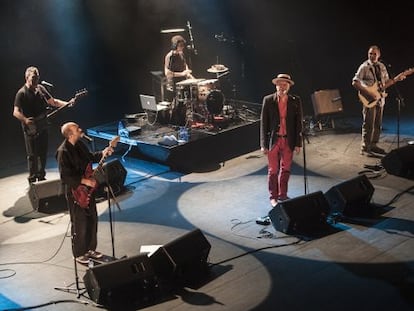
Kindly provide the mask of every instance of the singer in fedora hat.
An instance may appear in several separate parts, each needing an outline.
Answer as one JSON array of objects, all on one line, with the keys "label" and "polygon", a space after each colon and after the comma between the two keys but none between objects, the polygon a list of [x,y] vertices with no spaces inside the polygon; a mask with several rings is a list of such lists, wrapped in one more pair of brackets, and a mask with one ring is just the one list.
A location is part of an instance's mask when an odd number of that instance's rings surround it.
[{"label": "singer in fedora hat", "polygon": [[273,207],[280,201],[288,199],[287,193],[291,167],[294,152],[299,153],[302,146],[302,104],[299,96],[289,94],[289,90],[294,84],[294,82],[289,74],[282,73],[277,75],[272,81],[276,88],[275,92],[264,97],[261,114],[260,137],[260,143],[262,152],[268,157],[268,185],[270,202]]}]

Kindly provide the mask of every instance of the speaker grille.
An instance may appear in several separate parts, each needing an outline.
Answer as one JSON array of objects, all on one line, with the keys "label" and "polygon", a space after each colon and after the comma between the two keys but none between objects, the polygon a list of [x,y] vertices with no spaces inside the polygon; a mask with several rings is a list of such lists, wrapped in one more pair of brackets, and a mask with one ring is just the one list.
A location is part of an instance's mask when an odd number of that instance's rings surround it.
[{"label": "speaker grille", "polygon": [[184,282],[191,281],[198,278],[206,273],[208,267],[207,258],[211,248],[211,245],[199,229],[196,229],[172,241],[159,248],[150,258],[157,276],[167,280],[177,279]]},{"label": "speaker grille", "polygon": [[334,89],[330,90],[323,90],[315,91],[311,96],[312,104],[313,102],[314,114],[316,116],[339,113],[343,111],[342,101],[341,98],[340,93],[338,89]]},{"label": "speaker grille", "polygon": [[372,212],[373,207],[370,202],[374,192],[374,187],[370,182],[366,175],[360,175],[332,187],[324,194],[327,199],[332,213],[338,212],[348,216],[369,216]]},{"label": "speaker grille", "polygon": [[118,260],[108,263],[98,265],[87,270],[83,278],[89,296],[94,302],[105,305],[109,305],[122,303],[135,304],[142,300],[147,300],[154,295],[157,287],[157,283],[151,263],[146,254],[142,254],[132,257]]},{"label": "speaker grille", "polygon": [[269,213],[272,224],[276,230],[288,234],[308,234],[319,233],[325,230],[327,226],[326,220],[329,212],[329,206],[322,192],[318,191],[307,195],[301,196],[278,203]]},{"label": "speaker grille", "polygon": [[393,150],[385,156],[382,160],[382,164],[385,169],[389,174],[406,178],[414,180],[414,145],[409,145]]},{"label": "speaker grille", "polygon": [[63,188],[62,183],[60,179],[55,179],[53,180],[48,180],[36,182],[31,184],[28,192],[28,196],[32,205],[33,209],[37,211],[42,213],[51,214],[61,212],[67,210],[67,206]]}]

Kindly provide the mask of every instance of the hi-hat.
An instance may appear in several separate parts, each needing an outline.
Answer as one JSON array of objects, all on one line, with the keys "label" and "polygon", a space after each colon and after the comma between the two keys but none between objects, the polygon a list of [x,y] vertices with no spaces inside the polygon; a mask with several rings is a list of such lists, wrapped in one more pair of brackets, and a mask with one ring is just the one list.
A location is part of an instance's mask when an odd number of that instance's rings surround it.
[{"label": "hi-hat", "polygon": [[170,29],[165,29],[161,30],[161,33],[176,33],[183,32],[186,30],[182,28],[172,28]]}]

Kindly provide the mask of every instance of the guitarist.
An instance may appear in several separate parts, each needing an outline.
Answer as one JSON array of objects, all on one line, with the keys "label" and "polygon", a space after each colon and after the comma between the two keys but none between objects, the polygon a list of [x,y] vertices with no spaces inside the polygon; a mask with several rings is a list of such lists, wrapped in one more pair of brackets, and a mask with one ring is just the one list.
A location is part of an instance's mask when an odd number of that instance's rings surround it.
[{"label": "guitarist", "polygon": [[76,190],[80,184],[93,188],[97,187],[97,181],[93,178],[87,178],[85,174],[88,165],[92,162],[97,162],[113,153],[113,148],[109,146],[102,151],[91,153],[88,148],[80,139],[85,135],[79,125],[73,122],[67,122],[61,128],[61,132],[65,139],[58,148],[56,155],[61,179],[66,188],[66,195],[72,222],[73,252],[77,262],[84,264],[88,263],[89,258],[97,259],[102,257],[101,253],[96,251],[97,243],[97,213],[94,192],[92,192],[86,207],[82,207],[75,201],[72,190]]},{"label": "guitarist", "polygon": [[25,74],[25,84],[20,88],[16,94],[14,104],[13,116],[19,120],[22,124],[26,149],[29,174],[28,180],[30,184],[36,181],[45,180],[45,170],[48,148],[48,132],[46,127],[38,130],[35,134],[27,132],[27,126],[33,126],[36,118],[39,118],[47,113],[48,105],[56,107],[61,107],[65,105],[69,105],[72,103],[53,98],[46,89],[46,88],[39,84],[39,72],[38,68],[31,66],[26,69]]},{"label": "guitarist", "polygon": [[[380,48],[375,45],[369,47],[368,52],[368,59],[360,65],[353,79],[352,84],[360,93],[363,96],[373,103],[372,107],[368,107],[364,105],[362,113],[363,117],[362,132],[362,139],[360,152],[362,155],[375,153],[382,155],[386,154],[385,150],[377,146],[381,132],[382,124],[383,110],[385,102],[385,97],[383,94],[386,88],[387,88],[399,81],[402,81],[405,77],[404,73],[397,75],[394,79],[390,78],[389,74],[386,67],[379,59],[381,55]],[[377,87],[373,89],[372,88],[375,84]]]}]

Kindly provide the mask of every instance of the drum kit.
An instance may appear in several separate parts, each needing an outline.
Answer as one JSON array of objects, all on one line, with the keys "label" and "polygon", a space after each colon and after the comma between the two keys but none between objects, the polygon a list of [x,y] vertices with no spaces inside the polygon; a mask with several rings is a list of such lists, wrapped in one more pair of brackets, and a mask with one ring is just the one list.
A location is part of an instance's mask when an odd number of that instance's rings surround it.
[{"label": "drum kit", "polygon": [[[174,90],[175,92],[172,106],[185,106],[187,111],[186,116],[186,124],[190,124],[193,126],[194,124],[207,123],[211,124],[215,122],[215,120],[222,120],[228,118],[229,116],[228,106],[225,105],[225,97],[220,86],[220,78],[229,73],[229,68],[222,64],[213,64],[206,72],[216,74],[215,79],[195,78],[186,79],[176,83]],[[177,33],[186,31],[182,28],[161,29],[161,33]],[[189,29],[192,45],[194,45],[191,34],[191,27],[188,21],[187,26]]]},{"label": "drum kit", "polygon": [[[187,122],[200,124],[200,123],[214,123],[215,117],[223,115],[223,107],[225,107],[225,97],[220,88],[220,82],[219,78],[210,79],[200,78],[190,78],[176,83],[174,100],[176,105],[180,104],[187,106],[187,115],[186,113]],[[228,71],[228,69],[225,65],[216,64],[207,69],[207,72],[221,74]]]}]

